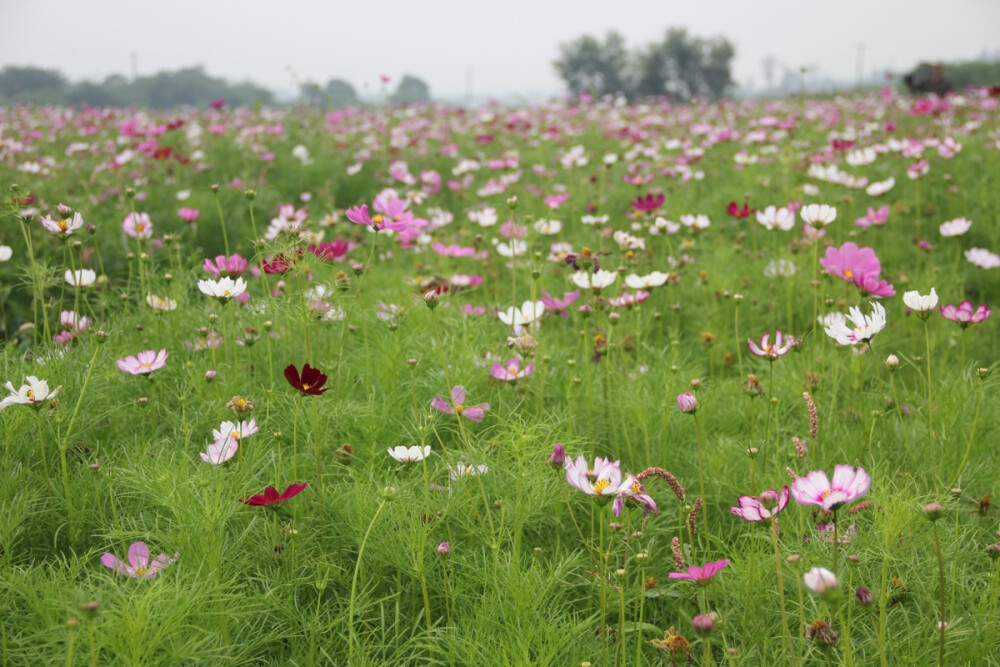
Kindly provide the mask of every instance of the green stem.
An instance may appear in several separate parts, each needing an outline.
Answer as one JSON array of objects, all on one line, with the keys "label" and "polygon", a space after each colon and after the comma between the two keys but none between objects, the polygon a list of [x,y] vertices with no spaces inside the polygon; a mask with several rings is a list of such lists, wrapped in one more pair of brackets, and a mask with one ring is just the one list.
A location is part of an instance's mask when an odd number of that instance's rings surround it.
[{"label": "green stem", "polygon": [[357,585],[361,563],[367,541],[376,522],[386,504],[386,500],[382,500],[371,520],[361,542],[353,574],[349,604],[348,626],[349,632],[349,657],[348,664],[355,664],[354,659],[354,649],[357,633],[354,623],[354,619]]},{"label": "green stem", "polygon": [[940,604],[939,635],[938,658],[938,666],[943,667],[944,663],[945,633],[945,603],[946,599],[945,584],[945,579],[942,554],[940,545],[939,534],[936,522],[932,524],[936,556],[938,565]]},{"label": "green stem", "polygon": [[789,655],[794,656],[794,663],[798,664],[798,656],[794,654],[791,635],[788,623],[785,602],[782,565],[777,534],[778,530],[778,522],[772,519],[770,533],[775,558],[777,585],[778,585],[779,599],[784,640],[783,643],[787,643],[787,648]]}]

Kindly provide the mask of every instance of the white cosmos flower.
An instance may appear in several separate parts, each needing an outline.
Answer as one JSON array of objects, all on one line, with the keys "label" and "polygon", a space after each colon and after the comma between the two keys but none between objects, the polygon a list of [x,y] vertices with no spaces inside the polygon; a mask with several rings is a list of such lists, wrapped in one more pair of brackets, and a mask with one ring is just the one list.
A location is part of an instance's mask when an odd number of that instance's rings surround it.
[{"label": "white cosmos flower", "polygon": [[198,288],[204,294],[224,301],[241,295],[247,290],[247,285],[245,281],[241,276],[234,281],[231,277],[227,276],[216,280],[202,280],[198,281]]},{"label": "white cosmos flower", "polygon": [[582,224],[587,225],[593,225],[604,224],[608,222],[610,216],[606,215],[595,216],[597,215],[586,215],[582,216],[581,220]]},{"label": "white cosmos flower", "polygon": [[497,246],[497,251],[501,256],[508,257],[514,257],[524,255],[527,251],[527,243],[520,239],[512,239],[510,243],[499,243]]},{"label": "white cosmos flower", "polygon": [[560,220],[552,220],[542,219],[534,222],[534,227],[535,231],[543,235],[553,235],[557,234],[562,230],[563,224]]},{"label": "white cosmos flower", "polygon": [[96,280],[96,272],[89,269],[83,269],[74,271],[68,270],[65,273],[65,281],[72,286],[87,287],[93,284]]},{"label": "white cosmos flower", "polygon": [[666,273],[654,271],[644,276],[640,276],[634,273],[626,276],[625,283],[629,288],[638,289],[657,287],[664,285],[670,276]]},{"label": "white cosmos flower", "polygon": [[658,216],[654,221],[654,225],[649,229],[652,234],[659,234],[661,230],[665,230],[669,234],[674,234],[681,229],[681,225],[676,222]]},{"label": "white cosmos flower", "polygon": [[614,239],[622,250],[639,249],[645,250],[645,240],[641,238],[632,235],[627,232],[619,230],[614,232],[613,237]]},{"label": "white cosmos flower", "polygon": [[[837,318],[830,318],[831,322],[825,327],[826,333],[833,338],[841,345],[855,345],[862,342],[868,342],[879,332],[886,327],[886,312],[883,306],[876,302],[870,302],[873,309],[871,315],[865,315],[856,307],[852,307],[847,317]],[[847,324],[848,319],[854,326]]]},{"label": "white cosmos flower", "polygon": [[514,336],[520,336],[524,334],[526,328],[533,328],[541,318],[545,310],[545,304],[540,300],[533,302],[529,300],[523,303],[520,307],[514,306],[508,308],[504,311],[498,313],[498,316],[502,323],[512,328]]},{"label": "white cosmos flower", "polygon": [[220,441],[229,438],[237,440],[248,437],[258,432],[258,426],[254,417],[249,422],[245,421],[239,422],[225,421],[221,423],[218,430],[213,429],[212,434],[216,441]]},{"label": "white cosmos flower", "polygon": [[778,208],[772,205],[766,207],[763,211],[758,211],[756,215],[758,222],[763,225],[766,229],[771,230],[779,229],[783,231],[790,231],[794,226],[794,214],[786,207]]},{"label": "white cosmos flower", "polygon": [[963,235],[971,228],[973,222],[963,217],[954,219],[945,222],[940,225],[939,230],[941,235],[947,237],[951,237]]},{"label": "white cosmos flower", "polygon": [[703,214],[695,215],[691,214],[679,216],[680,223],[687,227],[699,230],[704,229],[710,226],[710,220],[708,216]]},{"label": "white cosmos flower", "polygon": [[415,445],[410,447],[398,446],[387,450],[388,454],[396,461],[402,463],[411,463],[421,461],[428,457],[431,451],[431,446],[419,446]]},{"label": "white cosmos flower", "polygon": [[173,299],[160,297],[150,293],[146,295],[146,303],[153,309],[158,311],[167,312],[175,310],[177,306],[177,301]]},{"label": "white cosmos flower", "polygon": [[837,218],[837,208],[826,204],[811,204],[802,208],[800,215],[803,221],[814,227],[819,228],[831,223]]},{"label": "white cosmos flower", "polygon": [[764,270],[764,275],[769,278],[782,277],[789,277],[795,275],[797,269],[794,263],[787,259],[782,258],[780,259],[772,260]]},{"label": "white cosmos flower", "polygon": [[13,253],[11,246],[0,245],[0,262],[6,262],[12,257]]},{"label": "white cosmos flower", "polygon": [[450,466],[448,467],[450,478],[453,482],[466,476],[475,476],[487,473],[489,470],[485,464],[472,465],[468,465],[464,463],[457,463],[454,467]]},{"label": "white cosmos flower", "polygon": [[852,166],[862,166],[871,164],[876,160],[877,154],[873,148],[869,147],[850,151],[845,156],[845,161]]},{"label": "white cosmos flower", "polygon": [[239,444],[237,439],[231,438],[221,439],[211,443],[206,446],[206,451],[200,453],[200,456],[204,462],[214,465],[220,465],[232,459],[238,449]]},{"label": "white cosmos flower", "polygon": [[933,286],[929,295],[922,295],[916,290],[905,292],[903,296],[903,302],[909,309],[917,313],[924,319],[937,307],[938,301],[938,296]]},{"label": "white cosmos flower", "polygon": [[895,186],[895,179],[891,177],[884,181],[872,182],[866,189],[866,193],[871,196],[880,196],[890,191]]},{"label": "white cosmos flower", "polygon": [[1000,267],[1000,256],[988,250],[982,248],[974,247],[965,251],[964,255],[969,262],[978,267],[986,269],[990,269]]},{"label": "white cosmos flower", "polygon": [[813,592],[819,595],[824,595],[835,590],[839,587],[839,583],[835,574],[829,570],[821,567],[816,567],[809,570],[803,577],[805,585]]},{"label": "white cosmos flower", "polygon": [[0,401],[0,411],[12,405],[28,405],[36,407],[45,401],[56,396],[62,387],[57,387],[50,392],[47,381],[41,380],[34,376],[26,376],[27,383],[16,390],[10,380],[4,385],[11,394]]},{"label": "white cosmos flower", "polygon": [[582,270],[572,274],[571,278],[575,285],[581,288],[599,290],[614,283],[618,273],[601,269],[593,274],[589,272]]}]

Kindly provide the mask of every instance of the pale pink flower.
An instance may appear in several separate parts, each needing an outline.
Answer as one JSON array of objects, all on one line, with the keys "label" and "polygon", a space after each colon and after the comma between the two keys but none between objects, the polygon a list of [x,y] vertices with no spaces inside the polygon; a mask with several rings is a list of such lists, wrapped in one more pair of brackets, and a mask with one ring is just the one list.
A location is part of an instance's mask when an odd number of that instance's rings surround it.
[{"label": "pale pink flower", "polygon": [[165,362],[168,354],[165,348],[157,352],[150,350],[143,351],[134,356],[130,355],[122,359],[117,360],[117,366],[122,371],[134,375],[148,375],[155,371],[165,367]]}]

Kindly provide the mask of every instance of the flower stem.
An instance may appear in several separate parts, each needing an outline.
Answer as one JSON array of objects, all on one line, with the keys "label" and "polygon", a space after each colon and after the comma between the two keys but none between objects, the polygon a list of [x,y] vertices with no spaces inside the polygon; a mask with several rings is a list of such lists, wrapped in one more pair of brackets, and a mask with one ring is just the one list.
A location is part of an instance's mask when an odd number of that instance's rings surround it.
[{"label": "flower stem", "polygon": [[983,394],[983,383],[981,379],[980,381],[977,398],[976,410],[972,427],[967,442],[965,453],[956,473],[955,477],[949,488],[955,487],[963,474],[969,458],[971,451],[972,444],[974,440],[981,410]]},{"label": "flower stem", "polygon": [[932,527],[934,538],[936,556],[938,565],[940,600],[940,617],[938,626],[939,634],[938,659],[938,666],[943,667],[944,663],[944,646],[945,624],[945,603],[946,599],[945,586],[945,579],[942,554],[940,545],[939,534],[936,522],[933,522]]},{"label": "flower stem", "polygon": [[933,421],[932,383],[931,374],[931,362],[930,335],[927,320],[924,320],[925,342],[926,372],[927,376],[927,407],[928,433],[930,464],[930,470],[936,475],[937,470],[936,463],[936,457],[934,440]]},{"label": "flower stem", "polygon": [[357,584],[360,570],[361,562],[367,542],[375,523],[385,506],[387,500],[382,500],[371,520],[360,544],[353,575],[351,589],[349,604],[348,626],[349,632],[349,664],[354,664],[354,649],[357,633],[354,623],[354,619]]},{"label": "flower stem", "polygon": [[[778,525],[776,520],[772,520],[770,534],[775,558],[776,574],[779,596],[779,601],[783,632],[783,643],[787,643],[787,649],[790,655],[794,655],[792,643],[792,639],[788,623],[785,602],[782,567],[778,539]],[[794,656],[794,664],[798,662],[797,656]]]},{"label": "flower stem", "polygon": [[[693,413],[695,424],[697,447],[697,453],[699,473],[699,482],[700,494],[704,504],[706,497],[705,493],[704,472],[702,453],[703,446],[702,443],[702,432],[700,422],[697,411]],[[711,538],[708,507],[706,502],[703,509],[705,529],[705,535],[706,551],[710,550]]]}]

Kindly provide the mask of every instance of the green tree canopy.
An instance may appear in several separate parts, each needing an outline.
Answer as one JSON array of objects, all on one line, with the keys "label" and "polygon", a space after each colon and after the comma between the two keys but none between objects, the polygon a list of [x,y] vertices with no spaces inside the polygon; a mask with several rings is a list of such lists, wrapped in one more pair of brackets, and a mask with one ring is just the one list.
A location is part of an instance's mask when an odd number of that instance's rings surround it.
[{"label": "green tree canopy", "polygon": [[415,76],[409,75],[404,75],[388,100],[393,104],[404,104],[425,103],[431,100],[429,88],[425,82]]}]

